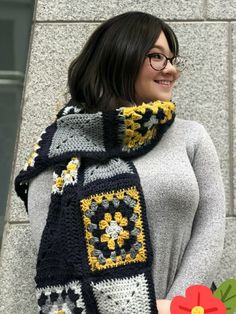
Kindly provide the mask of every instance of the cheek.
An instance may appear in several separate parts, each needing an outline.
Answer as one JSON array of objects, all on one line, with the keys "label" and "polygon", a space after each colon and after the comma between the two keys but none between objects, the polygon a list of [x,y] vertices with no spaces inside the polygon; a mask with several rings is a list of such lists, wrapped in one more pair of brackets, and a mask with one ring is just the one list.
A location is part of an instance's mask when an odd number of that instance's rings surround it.
[{"label": "cheek", "polygon": [[150,69],[150,68],[146,66],[147,67],[143,67],[140,72],[136,81],[136,85],[140,87],[141,86],[145,86],[151,81],[149,80],[154,80],[154,75],[152,69]]}]

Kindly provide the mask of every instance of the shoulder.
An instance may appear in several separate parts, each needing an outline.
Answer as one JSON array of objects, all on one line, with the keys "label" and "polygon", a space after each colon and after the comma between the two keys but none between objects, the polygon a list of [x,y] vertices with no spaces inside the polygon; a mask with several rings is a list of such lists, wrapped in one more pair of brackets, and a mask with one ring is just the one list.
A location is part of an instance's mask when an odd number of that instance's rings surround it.
[{"label": "shoulder", "polygon": [[200,135],[206,131],[205,127],[200,122],[193,120],[189,120],[181,118],[177,118],[176,116],[174,124],[175,128],[179,130],[184,132],[189,131],[191,135],[196,133]]},{"label": "shoulder", "polygon": [[172,127],[169,129],[171,129],[170,136],[175,142],[181,144],[186,147],[185,148],[187,152],[190,159],[191,160],[193,160],[193,158],[197,150],[201,147],[208,146],[210,143],[210,146],[214,146],[214,145],[210,136],[207,130],[204,125],[197,121],[193,120],[188,120],[176,117]]},{"label": "shoulder", "polygon": [[172,127],[171,128],[171,132],[173,137],[177,137],[181,139],[188,145],[192,144],[193,145],[197,145],[205,136],[209,137],[209,135],[204,125],[197,121],[193,120],[188,120],[176,117]]}]

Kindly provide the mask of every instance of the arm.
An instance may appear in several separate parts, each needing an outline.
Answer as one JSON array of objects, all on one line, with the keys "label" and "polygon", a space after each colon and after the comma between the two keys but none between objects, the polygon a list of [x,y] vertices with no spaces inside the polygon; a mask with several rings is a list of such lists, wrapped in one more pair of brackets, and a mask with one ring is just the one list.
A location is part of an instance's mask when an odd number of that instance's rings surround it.
[{"label": "arm", "polygon": [[37,247],[38,249],[41,238],[42,233],[45,226],[50,202],[52,185],[53,185],[53,172],[50,168],[31,180],[30,182],[28,194],[28,210],[29,218],[32,230],[32,234]]},{"label": "arm", "polygon": [[210,286],[216,273],[223,251],[225,228],[225,206],[224,189],[221,174],[219,160],[213,142],[203,126],[200,125],[200,137],[196,149],[192,165],[199,187],[199,205],[194,218],[191,236],[183,257],[181,264],[174,281],[166,297],[168,300],[178,295],[184,295],[187,287],[194,284],[200,284]]}]

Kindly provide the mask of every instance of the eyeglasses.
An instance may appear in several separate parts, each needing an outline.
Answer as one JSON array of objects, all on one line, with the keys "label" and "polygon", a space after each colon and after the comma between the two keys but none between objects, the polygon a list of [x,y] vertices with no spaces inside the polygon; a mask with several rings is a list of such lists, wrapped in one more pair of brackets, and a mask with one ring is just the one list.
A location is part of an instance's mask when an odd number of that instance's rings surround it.
[{"label": "eyeglasses", "polygon": [[182,57],[178,56],[174,56],[170,58],[166,57],[164,54],[160,53],[151,53],[146,55],[147,58],[148,56],[150,63],[150,65],[154,70],[159,71],[163,70],[166,66],[169,60],[172,65],[176,67],[178,71],[182,71],[184,70],[186,66],[187,60]]}]

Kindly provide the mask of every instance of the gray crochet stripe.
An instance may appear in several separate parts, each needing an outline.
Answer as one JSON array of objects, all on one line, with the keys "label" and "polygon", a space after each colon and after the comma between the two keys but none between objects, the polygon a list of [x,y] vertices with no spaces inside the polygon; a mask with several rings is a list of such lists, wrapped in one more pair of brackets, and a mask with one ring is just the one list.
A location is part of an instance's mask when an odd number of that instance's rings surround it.
[{"label": "gray crochet stripe", "polygon": [[81,115],[79,114],[68,115],[61,118],[57,121],[57,129],[53,137],[51,145],[49,151],[49,157],[52,157],[60,155],[66,152],[75,150],[91,152],[104,152],[105,150],[103,138],[103,132],[102,113],[101,112],[92,115],[86,114]]},{"label": "gray crochet stripe", "polygon": [[144,274],[140,274],[142,275],[133,276],[129,278],[119,279],[105,280],[101,282],[96,284],[92,283],[93,292],[98,305],[99,313],[114,314],[114,313],[119,314],[142,313],[148,314],[151,313],[150,304],[150,299],[148,293],[148,283],[146,278]]},{"label": "gray crochet stripe", "polygon": [[84,186],[98,179],[105,179],[113,177],[120,174],[127,173],[133,174],[134,173],[132,169],[127,162],[119,158],[115,158],[110,160],[106,163],[101,164],[97,164],[89,167],[85,170],[84,181]]}]

